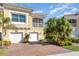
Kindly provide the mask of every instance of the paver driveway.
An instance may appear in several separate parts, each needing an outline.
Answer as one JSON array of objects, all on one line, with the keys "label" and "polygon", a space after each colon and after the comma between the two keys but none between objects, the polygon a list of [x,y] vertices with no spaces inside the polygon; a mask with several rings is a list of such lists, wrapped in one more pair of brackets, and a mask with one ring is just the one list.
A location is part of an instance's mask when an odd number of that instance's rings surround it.
[{"label": "paver driveway", "polygon": [[25,44],[20,43],[16,44],[12,44],[9,48],[8,50],[7,48],[7,55],[10,56],[43,56],[56,54],[61,53],[70,52],[70,51],[61,47],[60,47],[53,45],[49,45],[35,44]]}]

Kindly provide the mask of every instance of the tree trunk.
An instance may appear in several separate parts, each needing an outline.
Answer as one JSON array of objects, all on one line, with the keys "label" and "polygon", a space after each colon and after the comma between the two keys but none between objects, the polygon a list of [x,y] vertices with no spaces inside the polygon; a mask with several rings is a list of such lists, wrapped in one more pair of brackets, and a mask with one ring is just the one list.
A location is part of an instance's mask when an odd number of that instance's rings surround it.
[{"label": "tree trunk", "polygon": [[5,35],[4,34],[5,30],[4,32],[4,24],[2,24],[2,48],[3,46],[3,40]]}]

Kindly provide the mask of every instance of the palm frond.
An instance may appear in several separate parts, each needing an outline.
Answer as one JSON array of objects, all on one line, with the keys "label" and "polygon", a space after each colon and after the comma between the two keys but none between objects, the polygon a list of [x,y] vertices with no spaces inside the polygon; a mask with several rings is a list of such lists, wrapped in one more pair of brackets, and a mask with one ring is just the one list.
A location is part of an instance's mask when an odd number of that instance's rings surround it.
[{"label": "palm frond", "polygon": [[5,23],[5,24],[10,22],[10,18],[8,17],[7,17],[3,19],[3,23]]}]

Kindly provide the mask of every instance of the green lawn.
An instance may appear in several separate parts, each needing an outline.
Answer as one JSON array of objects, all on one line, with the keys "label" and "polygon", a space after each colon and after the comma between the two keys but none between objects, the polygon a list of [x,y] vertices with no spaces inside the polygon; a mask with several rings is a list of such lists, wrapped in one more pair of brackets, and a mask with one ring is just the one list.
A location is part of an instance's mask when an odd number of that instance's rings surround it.
[{"label": "green lawn", "polygon": [[73,51],[79,51],[79,46],[63,46],[63,48],[69,49]]},{"label": "green lawn", "polygon": [[5,55],[5,49],[0,49],[0,56]]}]

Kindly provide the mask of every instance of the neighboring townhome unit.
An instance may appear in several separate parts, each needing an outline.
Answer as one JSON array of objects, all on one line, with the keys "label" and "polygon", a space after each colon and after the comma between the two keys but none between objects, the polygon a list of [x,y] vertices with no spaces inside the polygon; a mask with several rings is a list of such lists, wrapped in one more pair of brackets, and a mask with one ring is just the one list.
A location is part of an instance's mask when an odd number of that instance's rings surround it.
[{"label": "neighboring townhome unit", "polygon": [[29,41],[32,42],[36,42],[44,38],[43,31],[43,29],[44,25],[43,27],[44,21],[45,20],[43,20],[45,16],[45,14],[40,14],[32,13],[33,10],[29,8],[22,7],[16,6],[12,4],[0,4],[1,5],[0,10],[0,12],[3,12],[5,17],[9,17],[11,22],[11,25],[12,23],[15,27],[16,25],[16,28],[8,28],[7,32],[6,30],[7,33],[5,37],[5,39],[11,39],[9,40],[13,43],[17,43],[21,42],[24,38],[26,33],[29,34],[30,38],[29,36]]},{"label": "neighboring townhome unit", "polygon": [[71,24],[73,28],[73,34],[72,32],[73,36],[79,36],[79,14],[68,14],[63,16],[67,19],[68,19]]}]

